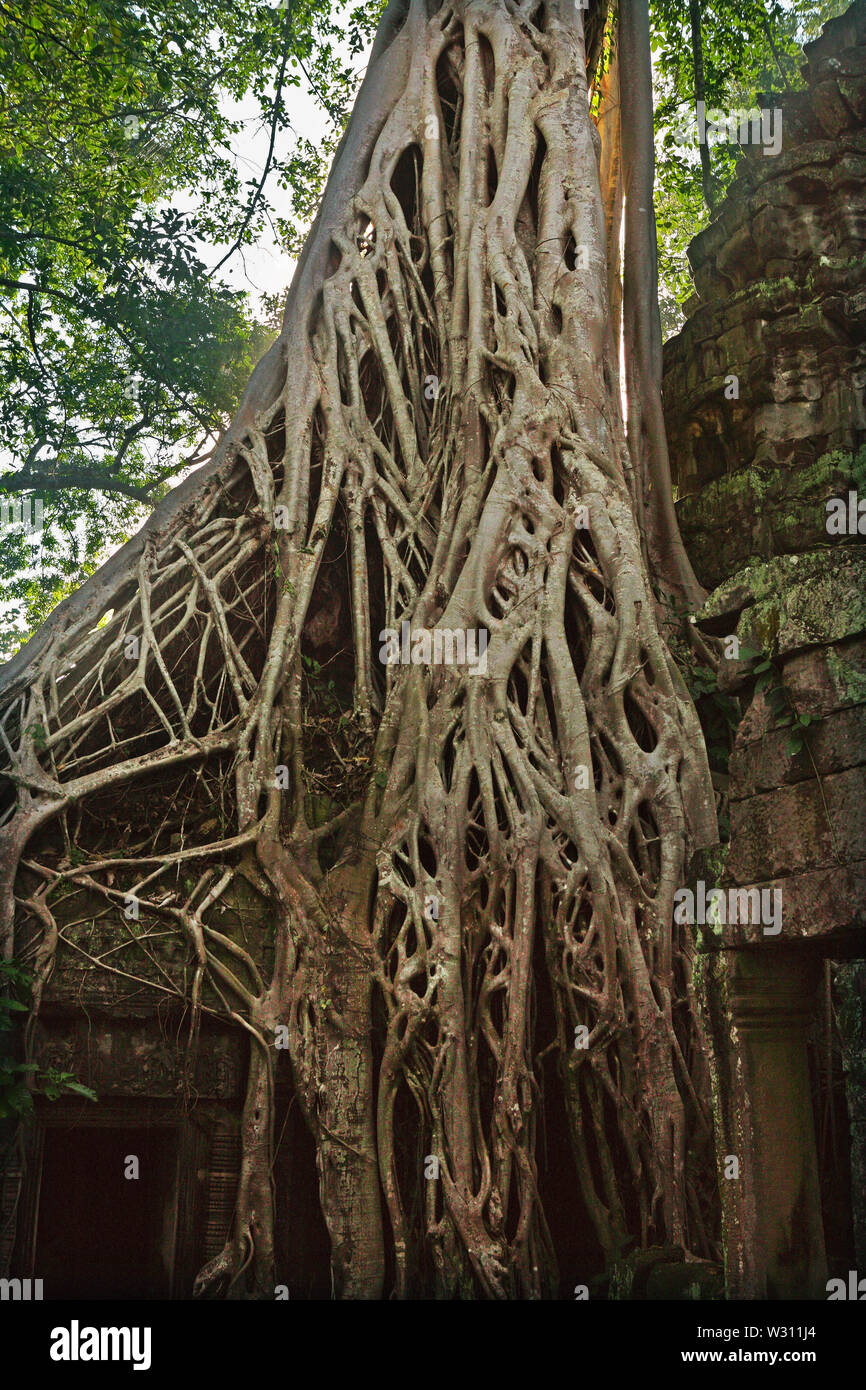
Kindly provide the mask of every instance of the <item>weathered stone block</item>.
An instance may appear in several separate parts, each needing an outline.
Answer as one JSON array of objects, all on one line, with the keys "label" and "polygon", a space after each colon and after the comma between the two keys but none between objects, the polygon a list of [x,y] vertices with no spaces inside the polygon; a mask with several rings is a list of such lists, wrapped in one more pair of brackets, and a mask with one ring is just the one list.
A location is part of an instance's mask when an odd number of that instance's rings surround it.
[{"label": "weathered stone block", "polygon": [[796,707],[819,717],[824,717],[835,710],[866,702],[866,639],[857,638],[851,641],[806,653],[795,655],[783,665],[782,681]]},{"label": "weathered stone block", "polygon": [[[806,736],[806,745],[793,757],[787,750],[791,729],[771,727],[756,739],[747,738],[752,728],[744,722],[740,727],[730,764],[730,797],[734,801],[785,785],[798,783],[815,777],[816,771],[821,777],[866,764],[866,705],[832,713],[826,719],[811,726]],[[862,773],[866,785],[866,767]]]},{"label": "weathered stone block", "polygon": [[856,862],[797,873],[768,880],[755,885],[759,890],[781,894],[781,932],[777,935],[767,935],[761,922],[724,924],[717,943],[724,949],[759,947],[770,952],[786,943],[807,941],[829,946],[837,955],[856,947],[857,933],[866,929],[866,859]]},{"label": "weathered stone block", "polygon": [[733,803],[731,807],[731,848],[726,869],[735,884],[750,884],[793,874],[800,871],[866,858],[866,802],[863,770],[858,767],[823,779],[786,786]]}]

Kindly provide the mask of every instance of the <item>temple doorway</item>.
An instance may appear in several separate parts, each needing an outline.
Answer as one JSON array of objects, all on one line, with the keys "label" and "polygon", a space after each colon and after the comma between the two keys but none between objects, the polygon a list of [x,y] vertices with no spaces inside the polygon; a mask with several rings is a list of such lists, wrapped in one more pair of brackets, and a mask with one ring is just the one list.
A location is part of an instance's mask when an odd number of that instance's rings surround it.
[{"label": "temple doorway", "polygon": [[75,1128],[51,1127],[46,1129],[37,1219],[34,1270],[44,1282],[45,1299],[158,1299],[170,1297],[176,1235],[178,1131],[172,1126],[142,1128],[81,1125]]}]

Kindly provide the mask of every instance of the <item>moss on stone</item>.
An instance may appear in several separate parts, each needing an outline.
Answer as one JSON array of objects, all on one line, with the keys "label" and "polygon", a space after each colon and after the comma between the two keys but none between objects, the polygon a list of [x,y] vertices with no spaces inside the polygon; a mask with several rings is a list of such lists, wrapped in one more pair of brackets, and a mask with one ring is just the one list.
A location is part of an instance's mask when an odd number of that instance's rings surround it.
[{"label": "moss on stone", "polygon": [[748,467],[713,480],[698,493],[679,499],[677,509],[684,538],[699,575],[708,586],[724,581],[726,570],[740,571],[746,565],[764,562],[780,554],[800,553],[821,547],[836,547],[839,543],[826,534],[826,502],[833,496],[845,495],[850,489],[866,493],[866,445],[856,453],[840,449],[830,450],[806,465],[789,467],[758,461]]},{"label": "moss on stone", "polygon": [[829,648],[826,655],[828,670],[836,688],[844,694],[844,698],[852,704],[866,703],[866,676],[847,661],[842,653],[835,648]]}]

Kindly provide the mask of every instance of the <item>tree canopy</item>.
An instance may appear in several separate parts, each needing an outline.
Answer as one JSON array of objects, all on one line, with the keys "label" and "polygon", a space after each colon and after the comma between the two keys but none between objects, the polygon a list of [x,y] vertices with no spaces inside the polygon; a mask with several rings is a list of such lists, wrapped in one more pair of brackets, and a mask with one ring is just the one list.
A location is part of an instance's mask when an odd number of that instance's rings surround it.
[{"label": "tree canopy", "polygon": [[654,0],[651,6],[654,53],[654,90],[657,145],[656,216],[659,235],[660,306],[666,337],[682,324],[681,306],[692,291],[686,252],[687,243],[706,224],[733,176],[739,157],[738,147],[723,143],[688,148],[679,143],[675,129],[682,115],[703,100],[707,109],[749,108],[769,104],[772,97],[804,86],[800,68],[802,43],[816,36],[825,22],[847,8],[843,0],[797,0],[794,4],[760,0]]},{"label": "tree canopy", "polygon": [[[145,11],[114,0],[72,0],[63,6],[38,1],[0,6],[0,69],[3,73],[0,152],[0,488],[43,505],[42,529],[28,538],[22,527],[4,526],[0,538],[5,655],[139,523],[171,479],[207,457],[231,416],[242,387],[272,332],[247,291],[229,287],[219,271],[270,226],[290,246],[309,217],[357,82],[353,60],[368,43],[380,5],[366,2],[333,14],[326,0],[299,0],[290,7],[176,0]],[[291,92],[305,83],[327,112],[329,134],[316,147],[304,138],[291,143]],[[262,175],[245,176],[243,156],[251,125],[264,128],[269,152]],[[281,189],[289,192],[289,214],[277,219],[273,205]]]},{"label": "tree canopy", "polygon": [[[247,248],[268,237],[296,256],[316,209],[330,159],[343,132],[383,0],[352,0],[333,8],[327,0],[246,6],[231,0],[171,0],[149,11],[114,0],[34,0],[27,4],[0,5],[0,342],[0,488],[7,522],[41,507],[42,529],[7,524],[0,528],[0,656],[9,656],[56,604],[137,528],[170,483],[207,458],[231,417],[243,384],[276,328],[283,284],[258,298],[225,277]],[[679,115],[701,98],[709,105],[752,104],[759,94],[798,85],[798,42],[844,6],[837,0],[782,5],[775,0],[653,0],[651,7],[657,135],[656,201],[662,319],[666,332],[676,331],[690,286],[685,247],[732,176],[737,151],[729,146],[683,148],[671,130]],[[309,92],[324,114],[322,138],[292,126],[299,89]],[[245,158],[252,128],[260,131],[264,167],[249,171]]]}]

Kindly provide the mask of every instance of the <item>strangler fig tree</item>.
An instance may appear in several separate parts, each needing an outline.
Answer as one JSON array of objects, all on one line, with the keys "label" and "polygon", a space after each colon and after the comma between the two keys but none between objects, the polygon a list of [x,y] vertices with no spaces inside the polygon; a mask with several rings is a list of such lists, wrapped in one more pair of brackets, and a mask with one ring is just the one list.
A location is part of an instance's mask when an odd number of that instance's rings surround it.
[{"label": "strangler fig tree", "polygon": [[[557,1245],[539,1187],[539,1152],[554,1096],[570,1141],[573,1197],[609,1263],[630,1241],[714,1254],[713,1160],[705,1053],[693,990],[690,942],[671,914],[690,848],[716,840],[713,797],[698,719],[662,634],[662,617],[699,596],[676,530],[659,394],[660,344],[655,295],[649,35],[645,2],[622,0],[618,16],[568,0],[392,0],[290,291],[281,335],[255,371],[217,458],[168,496],[139,534],[57,611],[2,673],[2,741],[10,790],[3,825],[3,930],[7,955],[23,922],[36,934],[34,1010],[65,934],[53,905],[85,887],[120,923],[125,903],[136,902],[143,961],[148,928],[179,934],[189,948],[183,981],[164,971],[159,988],[184,1000],[193,1057],[203,1015],[228,1017],[251,1039],[236,1214],[226,1249],[199,1274],[197,1293],[274,1296],[274,1036],[284,1030],[297,1097],[313,1138],[336,1295],[349,1299],[420,1294],[534,1298],[558,1292]],[[267,968],[219,920],[240,879],[261,904],[273,936]],[[479,660],[421,660],[439,631],[445,652],[472,634]],[[537,1027],[542,993],[553,1021],[544,1047]],[[398,661],[381,660],[386,631],[398,634]],[[626,367],[628,434],[621,404],[620,352]]]}]

